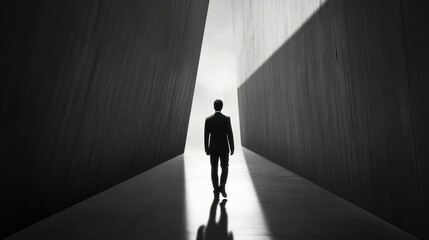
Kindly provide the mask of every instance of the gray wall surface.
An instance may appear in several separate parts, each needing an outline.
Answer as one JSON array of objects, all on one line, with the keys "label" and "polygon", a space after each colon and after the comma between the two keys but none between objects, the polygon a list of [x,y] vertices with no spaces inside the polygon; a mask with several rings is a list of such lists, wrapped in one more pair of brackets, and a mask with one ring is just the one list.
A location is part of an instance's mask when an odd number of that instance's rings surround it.
[{"label": "gray wall surface", "polygon": [[[362,1],[328,0],[308,19],[301,17],[303,23],[293,35],[283,33],[290,26],[290,19],[279,15],[279,21],[270,20],[277,18],[259,12],[277,14],[279,9],[286,9],[292,1],[232,1],[236,41],[238,77],[241,84],[238,90],[242,145],[301,175],[380,217],[424,239],[429,238],[428,202],[429,192],[428,162],[429,132],[428,61],[428,26],[425,17],[429,9],[418,1],[366,0]],[[264,54],[264,43],[278,43],[282,36],[284,41],[272,53]],[[300,9],[284,10],[296,13],[290,17],[299,17]],[[299,5],[303,9],[306,4],[318,4],[310,1]],[[261,59],[260,54],[267,56]]]},{"label": "gray wall surface", "polygon": [[89,1],[77,0],[32,0],[28,1],[7,1],[1,3],[0,112],[1,165],[0,170],[0,194],[1,198],[0,219],[2,223],[0,237],[3,237],[182,153],[184,148],[208,4],[208,0],[173,1],[127,0],[121,1],[99,0]]}]

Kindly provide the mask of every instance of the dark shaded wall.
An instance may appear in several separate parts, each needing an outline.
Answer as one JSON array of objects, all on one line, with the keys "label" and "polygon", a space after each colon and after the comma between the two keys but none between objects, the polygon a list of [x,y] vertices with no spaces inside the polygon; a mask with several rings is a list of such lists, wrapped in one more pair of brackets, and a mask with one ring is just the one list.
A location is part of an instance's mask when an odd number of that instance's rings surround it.
[{"label": "dark shaded wall", "polygon": [[208,0],[174,1],[127,0],[121,1],[99,0],[88,1],[80,0],[34,0],[30,1],[2,1],[1,6],[0,108],[1,120],[0,185],[1,206],[0,219],[2,223],[0,237],[3,237],[182,153],[184,148],[208,4]]},{"label": "dark shaded wall", "polygon": [[[240,74],[242,84],[238,90],[242,142],[244,146],[305,177],[376,215],[424,239],[429,238],[428,226],[429,166],[428,160],[429,134],[428,60],[428,25],[425,16],[429,11],[428,7],[420,1],[367,0],[363,1],[328,0],[292,35],[258,68],[246,68],[252,59],[242,57],[241,51],[250,51],[258,47],[256,39],[267,37],[253,34],[243,40],[243,47],[238,50],[237,63],[244,73]],[[256,22],[249,26],[249,19],[255,18],[248,6],[238,6],[233,9],[236,36],[242,40],[245,31],[260,27],[261,23]],[[266,1],[264,11],[273,7],[272,1]],[[275,23],[274,27],[282,28],[287,24]]]}]

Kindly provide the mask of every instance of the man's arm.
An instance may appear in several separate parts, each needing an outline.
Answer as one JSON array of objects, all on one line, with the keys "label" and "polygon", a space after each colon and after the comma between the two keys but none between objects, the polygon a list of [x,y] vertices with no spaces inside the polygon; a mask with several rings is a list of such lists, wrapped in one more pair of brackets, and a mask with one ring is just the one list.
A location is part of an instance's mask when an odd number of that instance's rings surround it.
[{"label": "man's arm", "polygon": [[207,127],[208,123],[206,118],[204,129],[204,141],[205,151],[208,156],[209,154],[209,129],[208,125]]},{"label": "man's arm", "polygon": [[230,148],[231,152],[231,155],[233,155],[234,151],[234,142],[232,129],[231,125],[231,121],[229,117],[228,118],[228,122],[227,135]]}]

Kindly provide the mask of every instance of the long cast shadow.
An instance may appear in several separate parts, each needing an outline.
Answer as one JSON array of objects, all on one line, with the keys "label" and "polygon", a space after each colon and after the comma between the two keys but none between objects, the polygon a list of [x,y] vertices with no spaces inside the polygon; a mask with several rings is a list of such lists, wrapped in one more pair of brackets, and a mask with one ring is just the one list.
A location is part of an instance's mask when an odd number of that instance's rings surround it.
[{"label": "long cast shadow", "polygon": [[[199,227],[196,240],[211,240],[209,239],[218,240],[233,240],[233,233],[228,231],[228,217],[226,209],[226,204],[227,200],[223,199],[221,203],[219,204],[219,199],[215,198],[212,203],[210,209],[210,213],[208,221],[206,226],[203,225]],[[218,205],[220,206],[220,217],[219,222],[216,222],[216,218],[217,208]]]}]

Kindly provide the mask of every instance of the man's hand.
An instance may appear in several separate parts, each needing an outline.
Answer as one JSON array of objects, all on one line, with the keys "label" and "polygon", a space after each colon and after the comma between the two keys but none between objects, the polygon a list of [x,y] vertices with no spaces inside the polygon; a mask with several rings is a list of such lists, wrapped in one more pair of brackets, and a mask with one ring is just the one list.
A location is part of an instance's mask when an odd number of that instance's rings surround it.
[{"label": "man's hand", "polygon": [[230,155],[233,155],[234,153],[234,151],[231,151]]}]

